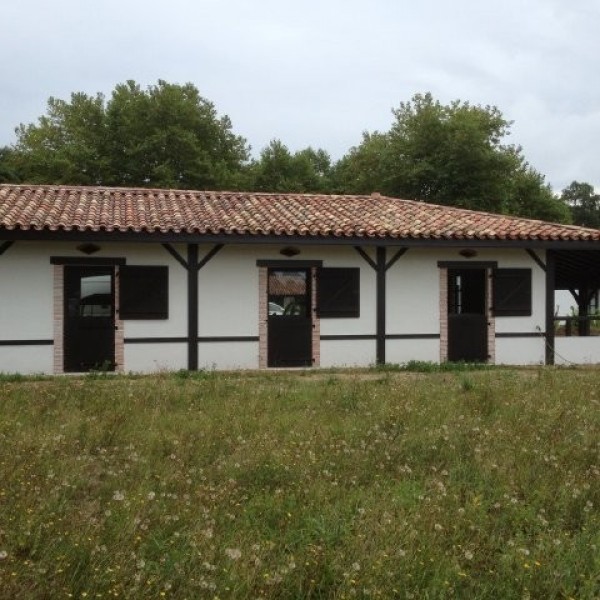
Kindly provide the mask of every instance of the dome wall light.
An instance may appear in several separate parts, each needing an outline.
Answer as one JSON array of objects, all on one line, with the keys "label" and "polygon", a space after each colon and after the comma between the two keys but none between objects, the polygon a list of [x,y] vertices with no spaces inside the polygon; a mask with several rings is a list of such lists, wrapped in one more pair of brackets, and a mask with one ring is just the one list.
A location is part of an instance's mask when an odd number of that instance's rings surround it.
[{"label": "dome wall light", "polygon": [[97,245],[92,243],[85,243],[77,246],[76,249],[81,252],[87,255],[90,255],[95,253],[101,250],[100,246]]},{"label": "dome wall light", "polygon": [[300,250],[298,248],[292,247],[285,247],[280,250],[280,254],[287,257],[291,257],[296,256],[300,254]]},{"label": "dome wall light", "polygon": [[473,249],[469,248],[466,248],[459,251],[459,255],[460,255],[465,258],[470,259],[468,258],[473,258],[477,256],[477,251]]}]

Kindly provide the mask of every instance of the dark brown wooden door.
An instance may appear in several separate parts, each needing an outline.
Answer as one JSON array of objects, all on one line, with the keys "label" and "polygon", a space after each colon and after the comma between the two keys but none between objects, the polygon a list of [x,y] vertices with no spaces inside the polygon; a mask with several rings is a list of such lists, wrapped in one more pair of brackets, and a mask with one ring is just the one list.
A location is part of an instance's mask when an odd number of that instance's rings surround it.
[{"label": "dark brown wooden door", "polygon": [[64,279],[64,372],[84,372],[92,370],[114,370],[115,355],[114,350],[115,343],[114,300],[114,279],[112,267],[85,267],[65,266]]},{"label": "dark brown wooden door", "polygon": [[312,326],[311,295],[309,269],[269,269],[268,284],[268,367],[289,367],[312,366]]},{"label": "dark brown wooden door", "polygon": [[483,362],[488,359],[488,333],[486,307],[486,269],[450,269],[448,273],[448,361]]}]

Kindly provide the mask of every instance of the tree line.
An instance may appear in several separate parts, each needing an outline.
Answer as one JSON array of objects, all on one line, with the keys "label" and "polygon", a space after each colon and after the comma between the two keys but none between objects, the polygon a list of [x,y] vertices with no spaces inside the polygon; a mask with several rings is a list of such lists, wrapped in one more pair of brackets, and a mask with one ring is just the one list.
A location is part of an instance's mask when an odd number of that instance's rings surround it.
[{"label": "tree line", "polygon": [[235,133],[229,117],[219,115],[213,103],[202,97],[194,84],[176,85],[161,80],[145,89],[132,80],[116,86],[108,99],[101,94],[72,93],[69,101],[50,97],[46,113],[35,123],[18,125],[16,143],[0,149],[0,182],[133,186],[168,188],[310,193],[367,194],[377,191],[387,195],[473,209],[600,227],[600,199],[590,184],[574,182],[557,198],[542,175],[528,164],[520,147],[505,142],[512,126],[495,106],[477,106],[458,100],[445,106],[428,94],[417,94],[393,111],[393,124],[388,132],[364,132],[361,141],[336,162],[324,149],[309,147],[292,153],[281,140],[273,140],[253,159],[246,139]]}]

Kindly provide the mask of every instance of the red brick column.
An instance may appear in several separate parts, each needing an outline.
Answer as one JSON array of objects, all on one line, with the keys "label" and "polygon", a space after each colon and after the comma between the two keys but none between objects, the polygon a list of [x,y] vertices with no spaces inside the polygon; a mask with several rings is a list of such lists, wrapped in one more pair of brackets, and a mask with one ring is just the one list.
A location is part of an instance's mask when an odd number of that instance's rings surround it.
[{"label": "red brick column", "polygon": [[259,279],[258,291],[259,295],[258,303],[259,309],[259,369],[267,368],[268,364],[268,348],[267,344],[268,334],[268,267],[259,267],[259,271],[258,275]]},{"label": "red brick column", "polygon": [[115,372],[124,372],[124,321],[120,319],[120,302],[119,267],[117,266],[114,273],[114,314],[115,336],[115,346],[114,350],[115,358]]},{"label": "red brick column", "polygon": [[312,326],[312,365],[316,367],[320,366],[320,320],[317,311],[317,267],[311,267],[311,304]]},{"label": "red brick column", "polygon": [[446,362],[448,359],[448,270],[445,268],[439,268],[440,280],[439,308],[440,334],[440,363]]}]

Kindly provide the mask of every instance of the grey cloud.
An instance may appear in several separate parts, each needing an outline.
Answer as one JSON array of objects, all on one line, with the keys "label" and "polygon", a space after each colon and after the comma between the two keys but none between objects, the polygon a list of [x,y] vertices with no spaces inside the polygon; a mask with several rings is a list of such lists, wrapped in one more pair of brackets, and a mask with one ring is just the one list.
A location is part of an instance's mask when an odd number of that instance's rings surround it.
[{"label": "grey cloud", "polygon": [[388,0],[307,0],[295,3],[272,0],[173,0],[157,3],[135,0],[104,0],[92,4],[78,0],[21,0],[3,7],[4,24],[0,60],[0,145],[14,142],[14,126],[34,121],[44,112],[48,96],[68,97],[72,91],[110,93],[116,84],[131,78],[146,86],[160,78],[181,83],[192,81],[221,113],[230,115],[236,132],[246,137],[256,152],[277,136],[294,150],[309,145],[325,147],[336,159],[360,141],[362,130],[387,129],[392,121],[391,109],[418,92],[430,91],[443,102],[458,99],[497,105],[514,124],[510,142],[521,144],[529,161],[558,191],[576,178],[600,185],[600,85],[595,74],[600,42],[595,30],[600,16],[599,3],[589,0],[569,4],[558,0],[507,0],[502,3],[433,0],[411,3]]}]

